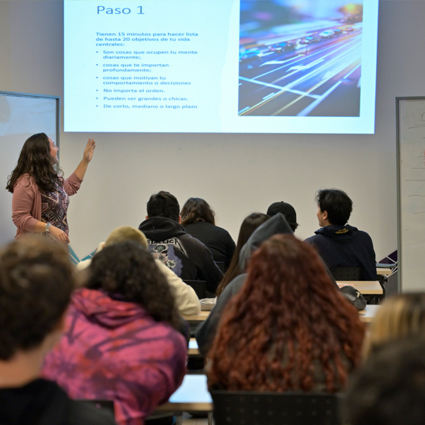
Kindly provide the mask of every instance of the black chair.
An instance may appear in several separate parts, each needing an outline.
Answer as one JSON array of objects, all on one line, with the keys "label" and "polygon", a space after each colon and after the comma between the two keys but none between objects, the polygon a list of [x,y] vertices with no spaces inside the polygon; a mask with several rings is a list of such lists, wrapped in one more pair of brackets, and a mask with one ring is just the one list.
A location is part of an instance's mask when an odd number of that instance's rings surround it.
[{"label": "black chair", "polygon": [[335,268],[330,268],[330,271],[336,281],[355,281],[362,280],[362,267],[333,267]]},{"label": "black chair", "polygon": [[184,280],[185,283],[190,286],[194,289],[199,299],[207,298],[206,283],[205,281],[197,280]]},{"label": "black chair", "polygon": [[340,425],[339,412],[339,403],[340,395],[336,394],[302,393],[285,392],[281,393],[273,392],[219,391],[212,390],[211,393],[214,405],[214,411],[215,425]]},{"label": "black chair", "polygon": [[112,400],[98,399],[78,399],[77,402],[84,404],[88,404],[92,405],[97,408],[103,410],[108,411],[114,415],[114,401]]}]

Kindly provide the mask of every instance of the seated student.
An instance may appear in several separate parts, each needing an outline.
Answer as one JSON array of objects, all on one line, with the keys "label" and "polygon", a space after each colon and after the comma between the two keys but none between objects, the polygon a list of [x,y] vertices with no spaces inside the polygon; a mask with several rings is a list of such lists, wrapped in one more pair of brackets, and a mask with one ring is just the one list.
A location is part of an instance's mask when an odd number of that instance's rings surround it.
[{"label": "seated student", "polygon": [[[157,258],[155,262],[160,270],[165,276],[172,289],[176,304],[177,310],[180,315],[197,315],[200,311],[200,302],[193,288],[186,284],[172,271],[159,260]],[[144,248],[148,249],[148,244],[146,238],[143,233],[139,230],[129,226],[123,226],[115,229],[108,237],[106,242],[99,244],[96,253],[100,252],[105,246],[109,246],[113,244],[132,240],[141,244]],[[88,267],[91,263],[91,259],[85,260],[77,264],[77,269],[82,270]]]},{"label": "seated student", "polygon": [[3,249],[0,254],[0,424],[5,425],[32,424],[57,425],[106,425],[115,423],[111,414],[100,411],[93,406],[72,401],[56,383],[41,378],[40,373],[45,356],[59,340],[64,329],[64,316],[74,285],[73,270],[66,247],[43,238],[33,236],[20,238]]},{"label": "seated student", "polygon": [[380,305],[379,309],[370,326],[368,334],[365,340],[364,349],[364,353],[365,357],[369,356],[372,352],[378,349],[382,345],[390,341],[395,341],[412,334],[419,335],[425,338],[425,293],[403,293],[388,298]]},{"label": "seated student", "polygon": [[66,320],[67,330],[57,347],[47,356],[43,370],[44,376],[53,380],[67,390],[71,397],[81,399],[106,399],[114,401],[116,420],[119,425],[141,425],[158,404],[164,403],[179,386],[184,378],[187,349],[183,336],[177,331],[179,320],[171,290],[165,278],[156,265],[152,256],[138,243],[130,241],[109,246],[95,255],[88,270],[89,278],[84,288],[80,288],[73,294]]},{"label": "seated student", "polygon": [[[205,355],[209,348],[213,340],[220,320],[222,315],[226,310],[229,302],[233,296],[239,292],[247,277],[246,272],[239,274],[227,285],[225,289],[217,299],[216,305],[212,310],[207,319],[199,325],[196,331],[196,337],[200,353]],[[273,217],[268,219],[255,230],[251,235],[248,240],[243,246],[239,255],[239,264],[240,270],[245,271],[252,252],[256,250],[261,243],[273,235],[280,233],[285,233],[292,234],[292,231],[282,214],[277,214]]]},{"label": "seated student", "polygon": [[325,189],[318,192],[316,199],[318,208],[317,217],[321,228],[315,232],[316,235],[306,239],[306,242],[315,246],[323,260],[330,269],[336,267],[362,267],[362,276],[361,280],[376,280],[376,259],[372,241],[370,237],[367,233],[347,224],[352,210],[352,202],[345,192],[335,189]]},{"label": "seated student", "polygon": [[222,277],[222,273],[215,263],[211,253],[207,247],[201,242],[188,234],[181,225],[180,208],[177,200],[173,195],[168,192],[161,191],[151,196],[147,204],[147,213],[146,220],[141,223],[139,228],[147,237],[150,251],[168,267],[178,275],[182,280],[204,280],[208,291],[214,294]]},{"label": "seated student", "polygon": [[269,206],[267,211],[267,215],[271,217],[278,213],[282,213],[294,233],[298,226],[296,212],[293,206],[285,202],[282,201],[273,203]]},{"label": "seated student", "polygon": [[240,267],[239,263],[239,259],[240,251],[254,231],[256,229],[267,220],[270,219],[268,215],[260,213],[252,213],[244,219],[241,225],[239,232],[236,248],[233,255],[230,265],[218,287],[216,293],[218,298],[224,290],[231,281],[239,275],[244,272]]},{"label": "seated student", "polygon": [[215,339],[207,356],[210,361],[207,367],[208,384],[210,388],[238,391],[268,391],[339,392],[345,388],[348,375],[360,361],[364,329],[356,310],[341,294],[330,278],[321,260],[313,248],[291,235],[278,234],[263,242],[253,254],[248,266],[248,274],[245,284],[229,303],[219,325]]},{"label": "seated student", "polygon": [[215,225],[215,214],[207,202],[200,198],[189,198],[184,205],[181,211],[182,225],[187,233],[204,243],[211,252],[214,260],[217,264],[222,266],[223,271],[227,271],[235,249],[235,244],[229,233],[224,229]]},{"label": "seated student", "polygon": [[425,423],[425,343],[423,335],[414,335],[384,344],[371,354],[360,368],[351,381],[343,405],[343,423],[353,425],[421,425]]}]

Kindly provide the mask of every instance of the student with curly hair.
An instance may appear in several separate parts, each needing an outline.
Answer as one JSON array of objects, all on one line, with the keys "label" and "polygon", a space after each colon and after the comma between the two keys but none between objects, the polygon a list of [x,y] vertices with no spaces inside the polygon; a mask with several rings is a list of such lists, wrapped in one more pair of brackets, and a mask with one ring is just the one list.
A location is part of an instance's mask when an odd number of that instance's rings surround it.
[{"label": "student with curly hair", "polygon": [[229,390],[338,392],[345,387],[348,374],[360,361],[364,329],[356,310],[340,293],[328,275],[322,262],[314,249],[291,235],[278,234],[262,243],[252,256],[248,268],[248,277],[240,292],[232,298],[222,319],[212,346],[208,354],[211,363],[207,373],[210,387]]},{"label": "student with curly hair", "polygon": [[184,376],[187,351],[185,339],[177,330],[180,323],[171,289],[165,277],[158,268],[152,256],[137,242],[130,241],[107,246],[94,257],[88,270],[89,276],[86,287],[76,291],[73,295],[67,317],[67,331],[54,351],[47,356],[43,374],[58,383],[75,399],[103,399],[114,400],[117,423],[121,425],[141,425],[158,404],[164,403],[179,386]]}]

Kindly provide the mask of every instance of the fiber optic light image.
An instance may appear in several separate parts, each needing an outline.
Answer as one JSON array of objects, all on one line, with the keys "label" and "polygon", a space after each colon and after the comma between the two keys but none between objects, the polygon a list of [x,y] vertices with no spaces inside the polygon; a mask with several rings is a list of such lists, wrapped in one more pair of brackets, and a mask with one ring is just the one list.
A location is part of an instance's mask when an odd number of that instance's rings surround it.
[{"label": "fiber optic light image", "polygon": [[240,0],[239,83],[239,116],[279,116],[356,117],[360,116],[361,71],[362,55],[362,40],[363,18],[363,4],[361,0],[351,3],[346,0]]}]

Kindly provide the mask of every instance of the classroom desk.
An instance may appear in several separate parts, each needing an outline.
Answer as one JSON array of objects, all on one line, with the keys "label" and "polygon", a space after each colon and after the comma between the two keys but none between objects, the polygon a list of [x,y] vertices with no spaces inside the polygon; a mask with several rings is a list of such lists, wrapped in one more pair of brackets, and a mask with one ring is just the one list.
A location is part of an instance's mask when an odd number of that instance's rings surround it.
[{"label": "classroom desk", "polygon": [[380,275],[388,277],[393,274],[394,270],[395,269],[389,268],[377,268],[376,271],[377,271],[377,275]]},{"label": "classroom desk", "polygon": [[188,355],[191,356],[195,356],[200,355],[199,349],[198,348],[198,344],[195,338],[190,338],[188,349]]},{"label": "classroom desk", "polygon": [[206,320],[210,313],[210,311],[200,311],[200,313],[196,315],[183,315],[182,318],[190,322],[202,322]]},{"label": "classroom desk", "polygon": [[380,306],[381,305],[375,305],[371,304],[366,306],[365,310],[359,311],[360,320],[364,323],[368,324],[373,321],[373,319],[375,316]]},{"label": "classroom desk", "polygon": [[[369,304],[371,305],[367,305],[365,309],[361,311],[359,311],[360,320],[364,323],[371,323],[376,314],[380,306],[381,305],[377,305]],[[189,356],[199,356],[200,354],[197,342],[195,338],[191,338],[189,342],[188,353]]]},{"label": "classroom desk", "polygon": [[[366,309],[360,312],[359,311],[361,321],[365,323],[369,323],[371,322],[379,307],[380,306],[371,304],[366,306]],[[196,322],[198,323],[206,320],[210,312],[208,311],[204,311],[200,314],[191,316],[182,316],[189,322]],[[191,338],[189,342],[188,355],[199,355],[198,347],[195,338]],[[368,294],[382,294],[382,287],[379,293],[378,289],[373,287],[368,289],[368,290],[372,292],[367,292],[367,289],[363,293],[357,286],[355,286],[361,293]]]},{"label": "classroom desk", "polygon": [[187,411],[192,412],[208,412],[208,424],[212,425],[212,418],[213,404],[211,396],[207,388],[207,379],[206,375],[185,375],[182,385],[172,394],[167,403],[157,407],[154,411],[159,412],[169,412],[174,413],[177,417],[177,425],[182,424],[182,413]]},{"label": "classroom desk", "polygon": [[337,281],[338,286],[341,287],[347,285],[352,286],[356,289],[363,295],[383,295],[383,290],[379,282],[380,281]]}]

